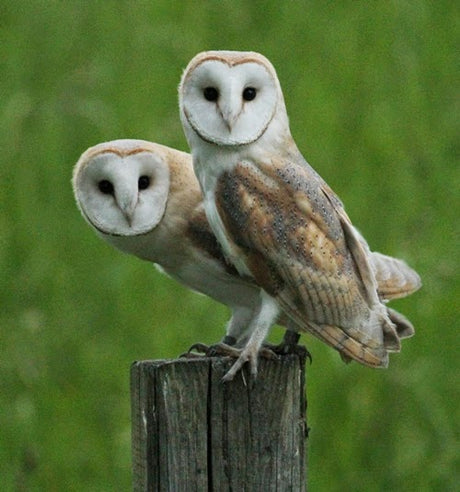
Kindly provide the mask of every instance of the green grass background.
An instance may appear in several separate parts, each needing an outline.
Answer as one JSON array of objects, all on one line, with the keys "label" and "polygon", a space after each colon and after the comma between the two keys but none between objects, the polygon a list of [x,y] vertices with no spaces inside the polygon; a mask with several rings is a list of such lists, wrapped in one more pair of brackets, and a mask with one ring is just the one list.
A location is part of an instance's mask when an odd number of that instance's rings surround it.
[{"label": "green grass background", "polygon": [[277,69],[284,92],[294,136],[302,152],[345,202],[349,214],[374,249],[406,259],[422,276],[425,287],[411,298],[392,303],[412,320],[418,333],[404,344],[401,354],[392,356],[388,371],[374,371],[355,364],[343,365],[336,352],[308,336],[303,337],[315,360],[308,369],[309,481],[311,491],[448,491],[458,487],[458,314],[458,191],[458,78],[455,42],[458,38],[458,13],[452,1],[231,1],[0,1],[0,474],[3,490],[90,491],[129,490],[131,486],[130,457],[129,365],[142,358],[173,358],[196,341],[213,342],[221,338],[228,313],[226,308],[182,288],[142,261],[121,254],[99,240],[78,214],[70,187],[71,169],[81,153],[91,145],[116,138],[141,138],[187,150],[177,110],[177,87],[183,68],[197,52],[208,49],[256,50],[266,55]]}]

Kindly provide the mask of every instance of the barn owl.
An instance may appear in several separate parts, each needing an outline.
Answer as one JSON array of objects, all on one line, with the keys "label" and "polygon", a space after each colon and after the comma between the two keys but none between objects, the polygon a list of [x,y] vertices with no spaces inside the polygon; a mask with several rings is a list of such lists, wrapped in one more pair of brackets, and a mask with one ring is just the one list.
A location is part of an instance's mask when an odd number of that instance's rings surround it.
[{"label": "barn owl", "polygon": [[[282,91],[274,67],[264,56],[253,52],[210,51],[201,53],[192,59],[184,71],[179,88],[180,117],[192,152],[194,169],[201,186],[207,218],[229,262],[233,264],[242,276],[252,278],[260,287],[260,308],[251,321],[249,340],[225,378],[229,381],[248,360],[253,374],[257,372],[257,356],[263,341],[282,311],[291,319],[297,330],[309,332],[337,350],[345,361],[355,360],[366,366],[385,368],[388,364],[388,352],[400,351],[400,338],[411,335],[413,330],[399,313],[388,309],[379,294],[375,264],[380,257],[372,255],[366,242],[351,223],[340,200],[325,182],[309,165],[302,156],[291,135]],[[418,274],[412,272],[413,291],[421,285]]]},{"label": "barn owl", "polygon": [[232,313],[223,342],[231,346],[244,337],[244,332],[258,307],[260,300],[259,289],[252,281],[241,278],[233,267],[224,260],[221,250],[207,223],[200,190],[192,168],[190,155],[152,142],[125,139],[102,143],[90,148],[83,153],[75,166],[73,176],[73,188],[77,204],[83,216],[101,238],[120,250],[156,264],[164,272],[189,288],[207,295],[228,306]]},{"label": "barn owl", "polygon": [[[247,336],[245,332],[260,302],[260,291],[250,279],[240,277],[235,269],[227,263],[206,219],[199,184],[194,174],[190,155],[161,145],[141,140],[118,140],[99,144],[86,150],[75,165],[73,176],[73,188],[77,204],[83,216],[100,237],[120,250],[161,266],[163,271],[192,289],[205,294],[230,307],[232,313],[222,345],[239,346],[244,343]],[[373,257],[379,281],[379,293],[384,300],[407,295],[413,288],[412,271],[401,261],[375,253]],[[286,351],[293,339],[292,335],[286,338]]]}]

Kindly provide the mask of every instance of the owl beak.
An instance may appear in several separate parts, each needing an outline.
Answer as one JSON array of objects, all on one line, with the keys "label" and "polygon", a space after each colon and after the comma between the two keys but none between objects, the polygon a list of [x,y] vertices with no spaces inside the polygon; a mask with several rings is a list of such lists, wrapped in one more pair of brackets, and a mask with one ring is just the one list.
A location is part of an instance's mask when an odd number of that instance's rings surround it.
[{"label": "owl beak", "polygon": [[231,133],[234,125],[240,113],[240,110],[236,111],[231,107],[223,107],[221,110],[222,117],[225,124],[225,125],[230,133]]},{"label": "owl beak", "polygon": [[242,109],[242,105],[235,105],[235,101],[238,101],[239,96],[238,93],[238,86],[230,81],[228,91],[223,92],[218,105],[220,111],[224,122],[230,134],[231,133],[236,122],[241,113]]},{"label": "owl beak", "polygon": [[116,196],[116,201],[128,224],[130,228],[133,220],[134,211],[137,203],[137,196],[135,201],[132,196],[128,194],[124,195],[123,192],[120,196]]},{"label": "owl beak", "polygon": [[132,214],[128,213],[124,213],[124,215],[129,227],[133,226],[132,225]]}]

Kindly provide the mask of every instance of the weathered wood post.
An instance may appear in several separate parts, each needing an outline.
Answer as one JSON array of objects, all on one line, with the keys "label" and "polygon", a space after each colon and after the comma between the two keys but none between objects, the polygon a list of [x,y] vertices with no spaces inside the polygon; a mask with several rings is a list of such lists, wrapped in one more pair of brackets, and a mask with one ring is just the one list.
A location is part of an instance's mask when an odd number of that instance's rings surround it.
[{"label": "weathered wood post", "polygon": [[134,362],[131,372],[133,479],[135,491],[296,491],[305,491],[306,477],[306,458],[305,445],[306,431],[305,358],[297,355],[288,355],[276,360],[260,359],[258,378],[252,382],[246,368],[230,382],[222,384],[221,379],[234,361],[227,358],[208,358],[146,361]]}]

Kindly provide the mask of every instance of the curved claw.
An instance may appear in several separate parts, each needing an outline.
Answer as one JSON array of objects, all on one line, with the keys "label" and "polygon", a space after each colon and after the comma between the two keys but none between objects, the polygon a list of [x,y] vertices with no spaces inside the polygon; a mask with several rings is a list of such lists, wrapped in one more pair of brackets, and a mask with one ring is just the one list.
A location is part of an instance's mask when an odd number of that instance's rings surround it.
[{"label": "curved claw", "polygon": [[259,351],[258,355],[266,359],[271,360],[279,359],[279,354],[269,346],[262,346],[260,350]]},{"label": "curved claw", "polygon": [[[189,348],[187,352],[181,355],[181,357],[202,357],[203,355],[208,357],[225,356],[237,358],[241,355],[241,349],[230,346],[237,341],[233,337],[229,337],[225,336],[223,341],[212,345],[207,345],[203,343],[199,342],[194,344]],[[195,351],[202,355],[196,354],[192,352]]]},{"label": "curved claw", "polygon": [[209,346],[207,353],[205,354],[209,357],[224,356],[237,358],[241,355],[241,350],[234,347],[228,345],[222,342]]},{"label": "curved claw", "polygon": [[188,349],[187,353],[189,353],[193,351],[196,351],[200,353],[206,354],[209,349],[209,346],[203,343],[199,342],[194,344]]},{"label": "curved claw", "polygon": [[257,374],[257,356],[255,359],[250,357],[246,350],[244,350],[230,369],[223,377],[222,380],[223,383],[231,381],[240,370],[241,370],[245,363],[251,359],[250,363],[251,365],[251,376],[252,374],[255,378]]},{"label": "curved claw", "polygon": [[259,355],[267,359],[277,359],[278,355],[273,351],[269,348],[263,347],[258,350],[254,350],[254,347],[248,346],[241,351],[239,357],[230,369],[224,376],[222,379],[222,382],[227,382],[232,380],[235,376],[242,368],[247,361],[250,365],[250,371],[251,377],[254,381],[257,377],[258,359]]},{"label": "curved claw", "polygon": [[290,353],[295,354],[302,358],[310,360],[309,361],[310,365],[312,364],[312,356],[311,354],[305,346],[301,345],[296,345]]},{"label": "curved claw", "polygon": [[300,338],[299,334],[291,330],[287,330],[284,335],[283,339],[278,345],[274,345],[267,342],[264,343],[264,347],[270,350],[278,355],[284,355],[293,354],[297,355],[302,358],[309,359],[311,365],[312,361],[312,357],[310,353],[306,347],[298,344]]},{"label": "curved claw", "polygon": [[273,352],[276,356],[281,356],[293,354],[297,355],[302,358],[308,359],[311,365],[312,361],[312,357],[310,353],[306,347],[302,345],[287,345],[282,342],[277,345],[268,344],[264,344],[264,348],[265,348]]}]

